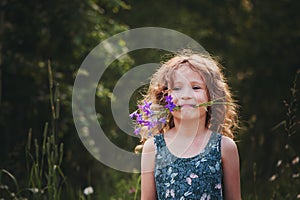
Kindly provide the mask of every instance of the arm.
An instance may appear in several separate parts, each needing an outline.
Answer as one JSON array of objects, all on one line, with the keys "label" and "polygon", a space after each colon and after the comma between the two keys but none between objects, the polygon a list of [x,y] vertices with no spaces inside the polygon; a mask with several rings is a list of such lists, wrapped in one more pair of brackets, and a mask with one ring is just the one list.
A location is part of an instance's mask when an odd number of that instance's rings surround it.
[{"label": "arm", "polygon": [[155,154],[154,139],[152,138],[146,141],[143,148],[141,163],[141,200],[155,200],[157,199],[156,194],[156,190],[154,174],[155,156]]},{"label": "arm", "polygon": [[223,135],[221,144],[222,158],[223,165],[224,181],[224,198],[227,200],[241,200],[240,183],[240,178],[239,159],[238,150],[236,145],[234,141],[231,139]]}]

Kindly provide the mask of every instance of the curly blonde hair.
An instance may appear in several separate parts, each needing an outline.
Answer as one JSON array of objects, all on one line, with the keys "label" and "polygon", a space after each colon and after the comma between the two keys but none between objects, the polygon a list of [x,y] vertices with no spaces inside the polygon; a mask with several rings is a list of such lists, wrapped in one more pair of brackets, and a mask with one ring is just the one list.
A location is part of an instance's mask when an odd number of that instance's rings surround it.
[{"label": "curly blonde hair", "polygon": [[[203,78],[206,84],[209,101],[216,100],[223,103],[214,104],[208,107],[205,126],[211,130],[222,134],[231,138],[234,138],[233,130],[238,127],[237,106],[232,97],[231,93],[221,70],[222,66],[214,59],[211,56],[202,54],[194,53],[190,51],[184,51],[184,52],[177,54],[167,61],[162,63],[160,67],[152,76],[148,90],[146,94],[140,102],[141,103],[146,101],[152,103],[152,107],[159,107],[160,105],[164,105],[165,98],[168,94],[169,89],[168,85],[172,84],[174,74],[176,70],[183,66],[188,66],[196,72],[200,72],[200,74]],[[156,131],[152,134],[163,133],[174,127],[173,115],[169,114],[167,118],[167,123],[162,127],[156,127]],[[142,143],[147,139],[147,134],[142,135]],[[144,133],[149,130],[144,129]]]}]

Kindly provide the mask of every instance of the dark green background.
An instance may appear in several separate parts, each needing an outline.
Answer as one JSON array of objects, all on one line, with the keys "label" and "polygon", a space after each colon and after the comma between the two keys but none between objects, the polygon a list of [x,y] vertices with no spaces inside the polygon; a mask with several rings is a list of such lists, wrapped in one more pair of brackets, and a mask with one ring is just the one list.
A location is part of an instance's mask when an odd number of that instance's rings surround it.
[{"label": "dark green background", "polygon": [[[296,188],[300,188],[299,178],[294,178],[290,175],[299,173],[299,163],[294,164],[290,162],[300,154],[299,139],[299,125],[294,126],[295,135],[287,136],[283,125],[274,129],[279,122],[291,120],[299,124],[299,111],[287,117],[287,109],[283,103],[284,100],[291,101],[291,90],[296,73],[300,68],[300,1],[294,0],[261,1],[257,0],[202,0],[162,1],[80,0],[31,1],[7,0],[0,3],[0,124],[0,168],[5,168],[15,175],[21,183],[26,183],[24,163],[24,148],[29,128],[32,128],[34,137],[41,139],[44,124],[51,119],[48,78],[47,59],[51,60],[55,81],[60,84],[60,118],[58,122],[58,139],[65,144],[63,167],[69,187],[82,188],[89,184],[94,185],[95,193],[104,199],[117,198],[123,191],[122,181],[132,180],[132,175],[113,170],[103,165],[90,156],[78,138],[72,118],[71,107],[72,86],[79,66],[89,51],[105,39],[127,29],[149,26],[163,27],[179,31],[195,39],[211,54],[218,57],[223,66],[228,82],[239,105],[240,124],[241,128],[236,139],[240,150],[241,168],[241,185],[244,199],[274,199],[279,198],[294,199],[298,192]],[[131,150],[138,144],[138,140],[122,133],[117,127],[108,109],[110,100],[108,96],[117,80],[128,70],[139,64],[150,62],[160,62],[163,52],[149,49],[133,52],[121,62],[115,61],[104,75],[100,82],[106,90],[97,96],[97,110],[101,116],[100,121],[111,140],[123,148]],[[275,181],[268,180],[274,173],[279,175]],[[284,166],[276,167],[277,160],[283,160]],[[290,148],[285,150],[287,142]]]}]

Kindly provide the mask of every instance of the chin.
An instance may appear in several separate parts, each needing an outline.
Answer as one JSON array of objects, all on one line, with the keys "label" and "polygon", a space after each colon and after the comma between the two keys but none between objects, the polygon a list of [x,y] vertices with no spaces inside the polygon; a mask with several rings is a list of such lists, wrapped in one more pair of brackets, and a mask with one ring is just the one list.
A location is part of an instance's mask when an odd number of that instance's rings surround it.
[{"label": "chin", "polygon": [[178,113],[177,118],[179,118],[185,120],[197,120],[201,118],[201,116],[205,116],[205,113],[201,114],[203,113],[199,112],[199,110],[196,111],[192,109],[183,109]]}]

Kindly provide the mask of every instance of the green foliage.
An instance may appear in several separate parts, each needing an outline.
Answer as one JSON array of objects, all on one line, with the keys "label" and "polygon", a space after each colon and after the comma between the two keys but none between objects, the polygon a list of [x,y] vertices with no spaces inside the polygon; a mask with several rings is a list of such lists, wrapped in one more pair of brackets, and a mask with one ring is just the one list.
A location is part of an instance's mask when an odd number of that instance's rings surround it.
[{"label": "green foliage", "polygon": [[[72,1],[68,0],[56,1],[29,1],[25,2],[13,0],[1,2],[0,39],[0,117],[1,147],[0,156],[2,161],[0,167],[16,172],[15,176],[22,182],[27,182],[22,174],[24,170],[21,163],[24,157],[20,150],[24,144],[28,127],[32,127],[32,130],[41,130],[35,131],[37,139],[43,139],[41,125],[50,118],[56,121],[55,126],[51,126],[51,131],[57,129],[57,140],[64,140],[66,158],[65,162],[66,174],[76,186],[87,180],[86,172],[97,162],[91,157],[79,156],[84,150],[77,136],[72,117],[71,108],[72,87],[77,70],[86,55],[103,40],[112,35],[127,29],[126,25],[121,22],[116,16],[120,10],[131,8],[123,1],[119,0],[113,1],[91,0],[82,1],[78,0]],[[104,78],[104,83],[100,83],[103,89],[97,93],[97,108],[101,107],[110,101],[108,94],[110,94],[108,89],[113,87],[110,83],[111,77],[119,76],[129,68],[130,61],[128,57],[112,65],[113,69]],[[55,93],[50,95],[47,78],[49,58],[51,60],[53,81],[49,88],[55,88]],[[107,129],[115,129],[115,125],[105,121]],[[101,172],[104,167],[100,166],[96,174],[101,177]],[[106,111],[99,110],[99,116],[106,115]],[[55,95],[60,95],[59,103]],[[53,105],[57,110],[53,113]],[[49,107],[49,98],[51,102]]]},{"label": "green foliage", "polygon": [[299,187],[300,189],[300,157],[299,153],[296,149],[296,144],[292,143],[297,129],[297,124],[299,127],[300,121],[296,116],[298,107],[297,91],[297,79],[300,73],[300,70],[298,70],[294,79],[292,88],[290,90],[291,96],[290,101],[283,101],[286,108],[286,119],[274,127],[274,131],[280,130],[280,126],[283,126],[283,132],[279,132],[279,134],[283,134],[284,138],[281,143],[284,156],[280,158],[277,162],[275,172],[270,178],[269,181],[273,183],[271,183],[273,191],[272,192],[272,197],[269,199],[293,199],[300,198]]},{"label": "green foliage", "polygon": [[[299,13],[300,1],[294,0],[262,1],[252,0],[230,1],[202,1],[197,0],[169,1],[165,0],[157,1],[88,0],[30,1],[7,0],[0,3],[0,127],[1,136],[0,168],[5,168],[1,174],[0,194],[18,198],[28,195],[33,195],[33,191],[25,190],[21,188],[35,188],[44,189],[46,197],[48,185],[52,193],[64,199],[89,199],[130,198],[134,196],[128,192],[132,187],[136,188],[138,176],[117,172],[102,165],[89,155],[77,137],[71,113],[71,99],[72,87],[77,70],[87,53],[103,40],[121,31],[131,28],[146,26],[157,26],[174,29],[183,32],[198,41],[213,55],[217,56],[224,66],[224,71],[235,96],[239,103],[242,129],[237,137],[241,160],[241,180],[244,199],[295,199],[299,185],[299,164],[294,164],[299,156],[299,111],[294,111],[297,107],[295,100],[299,99],[296,84],[293,88],[291,100],[285,102],[286,110],[278,104],[290,94],[286,89],[290,87],[290,79],[299,68],[300,36]],[[99,83],[96,97],[96,108],[99,120],[112,142],[127,150],[132,150],[139,141],[128,136],[118,129],[109,110],[113,87],[121,76],[136,64],[162,61],[161,54],[166,53],[159,50],[146,49],[132,52],[126,57],[113,63],[105,72]],[[33,142],[31,151],[27,150],[28,172],[24,167],[24,149],[28,127],[32,127],[38,142]],[[48,165],[56,165],[60,163],[55,156],[64,154],[60,169],[64,174],[57,171],[49,171]],[[53,82],[49,84],[47,78],[49,59],[51,60]],[[42,126],[47,120],[51,119],[46,138]],[[93,186],[94,194],[84,195],[84,189]],[[64,141],[64,151],[60,153],[58,141]],[[43,150],[43,145],[48,143],[51,151]],[[126,49],[126,45],[121,41],[119,45]],[[54,142],[50,135],[56,133]],[[140,95],[136,93],[132,99]],[[280,121],[279,125],[272,129]]]},{"label": "green foliage", "polygon": [[[6,170],[2,169],[1,173],[4,173],[9,176],[16,186],[16,190],[14,192],[0,180],[1,189],[5,189],[6,193],[3,194],[2,197],[19,200],[27,198],[40,200],[45,199],[52,200],[56,200],[60,199],[61,192],[65,177],[62,171],[61,167],[63,159],[63,142],[58,146],[57,138],[56,121],[59,117],[59,94],[56,88],[53,87],[53,80],[51,66],[49,61],[48,67],[49,71],[50,100],[51,104],[52,117],[51,130],[48,127],[48,123],[45,124],[42,143],[40,147],[38,140],[34,138],[34,147],[33,152],[31,152],[32,144],[32,132],[31,128],[28,135],[27,144],[25,148],[26,164],[28,171],[28,184],[26,188],[21,190],[17,180],[13,175]],[[53,104],[55,100],[57,104]]]},{"label": "green foliage", "polygon": [[128,180],[123,179],[116,183],[116,194],[112,195],[110,198],[110,200],[124,200],[131,199],[136,200],[140,199],[140,178],[141,178],[139,174],[135,174]]},{"label": "green foliage", "polygon": [[[50,131],[48,129],[48,123],[46,123],[44,130],[43,141],[40,147],[39,143],[37,139],[34,140],[34,147],[33,152],[31,152],[32,134],[31,130],[29,131],[28,138],[28,142],[26,146],[26,165],[28,170],[24,177],[27,177],[28,183],[25,188],[20,188],[19,184],[17,180],[11,173],[4,169],[1,170],[0,175],[0,196],[3,198],[19,200],[26,199],[33,199],[40,200],[44,199],[51,200],[56,200],[60,199],[62,189],[64,184],[65,178],[61,168],[62,163],[63,159],[63,144],[57,145],[57,139],[55,136],[55,132],[48,135]],[[6,179],[2,179],[3,175],[7,175],[14,184],[15,188],[14,190],[11,188],[10,183],[6,184]]]}]

